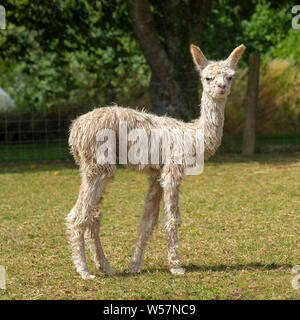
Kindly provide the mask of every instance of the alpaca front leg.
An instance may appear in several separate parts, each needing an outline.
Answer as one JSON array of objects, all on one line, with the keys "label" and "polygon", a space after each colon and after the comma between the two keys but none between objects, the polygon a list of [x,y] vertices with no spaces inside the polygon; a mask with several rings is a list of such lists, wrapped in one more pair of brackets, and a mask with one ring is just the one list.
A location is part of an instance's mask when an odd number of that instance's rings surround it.
[{"label": "alpaca front leg", "polygon": [[145,200],[144,212],[139,225],[139,233],[135,249],[131,259],[130,266],[129,268],[131,272],[135,273],[140,271],[144,256],[144,252],[148,241],[152,234],[156,226],[158,221],[159,211],[160,202],[162,193],[162,189],[156,176],[154,177],[150,176],[149,181],[149,190]]},{"label": "alpaca front leg", "polygon": [[179,225],[180,227],[181,222],[178,204],[178,189],[175,187],[171,188],[168,186],[164,188],[164,194],[163,198],[164,202],[164,228],[166,233],[168,254],[168,258],[169,268],[171,273],[179,275],[184,274],[185,270],[181,266],[179,255],[177,251],[178,245],[178,239],[177,232]]}]

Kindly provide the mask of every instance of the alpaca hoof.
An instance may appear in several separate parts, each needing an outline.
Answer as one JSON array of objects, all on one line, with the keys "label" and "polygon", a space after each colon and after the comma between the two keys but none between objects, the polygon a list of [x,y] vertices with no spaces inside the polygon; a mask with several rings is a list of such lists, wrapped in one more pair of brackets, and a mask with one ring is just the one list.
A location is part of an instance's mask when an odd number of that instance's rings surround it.
[{"label": "alpaca hoof", "polygon": [[106,275],[112,276],[116,274],[116,270],[111,268],[107,269],[105,269],[104,272]]},{"label": "alpaca hoof", "polygon": [[95,275],[91,274],[85,274],[80,276],[82,276],[82,279],[86,280],[90,280],[95,279]]},{"label": "alpaca hoof", "polygon": [[130,265],[129,270],[130,273],[140,273],[141,272],[141,268],[138,266],[134,265]]},{"label": "alpaca hoof", "polygon": [[171,268],[170,271],[172,274],[177,275],[183,275],[185,273],[185,269],[182,268],[182,267],[179,267],[175,268]]},{"label": "alpaca hoof", "polygon": [[96,267],[98,271],[99,270],[107,275],[111,275],[111,276],[116,274],[116,270],[110,267],[110,265],[108,263],[103,266],[99,263],[96,263]]}]

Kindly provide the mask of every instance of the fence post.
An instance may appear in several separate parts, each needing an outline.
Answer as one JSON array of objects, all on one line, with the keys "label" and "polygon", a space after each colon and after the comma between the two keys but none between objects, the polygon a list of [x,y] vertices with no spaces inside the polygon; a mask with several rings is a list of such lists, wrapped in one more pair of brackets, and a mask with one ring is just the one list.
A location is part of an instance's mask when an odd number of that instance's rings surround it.
[{"label": "fence post", "polygon": [[250,155],[254,153],[255,149],[256,125],[256,114],[258,101],[259,81],[260,59],[260,53],[253,53],[249,55],[248,81],[247,96],[246,104],[245,123],[243,137],[243,142],[242,155]]}]

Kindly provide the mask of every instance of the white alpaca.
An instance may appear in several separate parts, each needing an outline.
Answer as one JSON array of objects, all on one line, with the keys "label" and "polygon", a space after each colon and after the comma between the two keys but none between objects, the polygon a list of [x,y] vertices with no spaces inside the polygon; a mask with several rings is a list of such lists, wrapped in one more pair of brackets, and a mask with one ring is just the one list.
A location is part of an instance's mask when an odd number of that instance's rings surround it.
[{"label": "white alpaca", "polygon": [[[115,164],[100,164],[97,160],[97,149],[99,145],[96,138],[100,129],[110,129],[114,131],[118,140],[119,126],[121,122],[127,122],[128,130],[141,129],[150,137],[150,131],[154,129],[177,130],[182,132],[186,130],[204,130],[204,155],[206,160],[214,154],[221,142],[224,119],[224,110],[227,97],[230,91],[231,83],[236,65],[245,49],[244,45],[237,47],[225,61],[208,61],[198,47],[191,45],[191,53],[195,64],[201,76],[203,91],[201,102],[201,118],[187,123],[168,117],[161,117],[144,112],[139,112],[128,108],[114,107],[99,108],[79,117],[72,123],[69,140],[72,152],[77,163],[80,167],[82,182],[77,202],[66,218],[73,258],[77,270],[83,279],[92,279],[96,276],[89,273],[85,256],[84,237],[85,235],[97,268],[108,274],[116,273],[109,265],[102,248],[99,235],[100,217],[101,219],[100,205],[104,188],[107,182],[114,176],[116,169]],[[178,246],[177,229],[181,222],[178,204],[179,186],[186,167],[186,163],[179,164],[174,161],[174,153],[171,152],[167,163],[151,164],[138,164],[128,163],[128,167],[148,173],[149,177],[149,190],[145,200],[144,211],[140,222],[137,243],[130,262],[130,272],[136,272],[140,271],[147,242],[157,224],[159,213],[159,205],[162,197],[164,206],[163,213],[164,227],[167,238],[168,260],[170,271],[174,274],[183,274],[184,270],[181,266],[177,250]]]}]

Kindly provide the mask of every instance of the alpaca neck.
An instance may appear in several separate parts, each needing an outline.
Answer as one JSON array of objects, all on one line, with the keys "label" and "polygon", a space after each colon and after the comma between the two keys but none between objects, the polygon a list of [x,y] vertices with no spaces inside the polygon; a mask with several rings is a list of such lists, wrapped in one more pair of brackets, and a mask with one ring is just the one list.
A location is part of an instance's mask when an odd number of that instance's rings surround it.
[{"label": "alpaca neck", "polygon": [[203,91],[201,101],[201,115],[199,119],[196,123],[198,123],[198,127],[204,130],[204,148],[205,152],[204,156],[206,160],[214,154],[221,143],[223,133],[224,117],[224,111],[227,98],[219,99],[213,99]]}]

